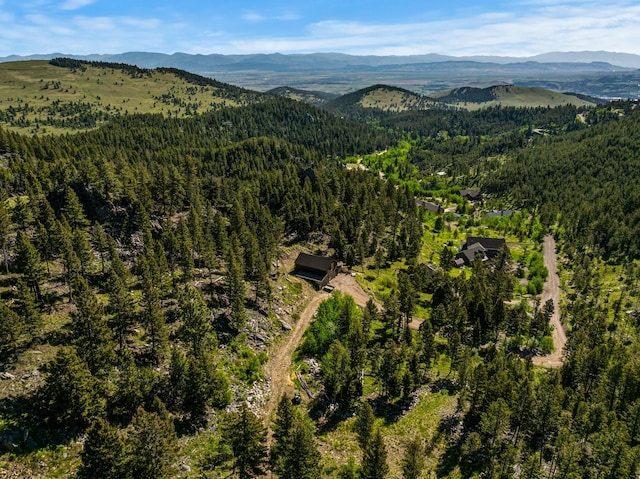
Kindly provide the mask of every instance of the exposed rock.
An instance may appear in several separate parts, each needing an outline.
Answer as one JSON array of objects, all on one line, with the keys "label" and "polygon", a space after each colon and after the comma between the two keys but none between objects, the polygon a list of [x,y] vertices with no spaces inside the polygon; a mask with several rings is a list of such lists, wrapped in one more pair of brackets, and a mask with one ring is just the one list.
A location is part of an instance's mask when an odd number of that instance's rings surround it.
[{"label": "exposed rock", "polygon": [[287,322],[281,319],[279,321],[281,326],[283,329],[284,330],[288,331],[292,330],[292,326]]}]

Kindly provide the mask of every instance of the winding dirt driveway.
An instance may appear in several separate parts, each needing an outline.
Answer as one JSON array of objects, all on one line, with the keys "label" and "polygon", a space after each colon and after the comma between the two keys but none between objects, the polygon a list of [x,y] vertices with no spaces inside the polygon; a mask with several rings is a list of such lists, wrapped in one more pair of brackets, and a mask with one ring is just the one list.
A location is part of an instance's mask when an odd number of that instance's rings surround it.
[{"label": "winding dirt driveway", "polygon": [[[314,315],[321,302],[329,298],[330,294],[323,291],[313,293],[310,301],[300,314],[300,318],[293,326],[292,330],[282,343],[277,344],[271,354],[265,366],[265,372],[270,381],[270,393],[268,401],[265,406],[266,417],[270,417],[275,410],[280,399],[286,392],[293,393],[293,383],[291,375],[292,356],[301,341],[304,334],[311,323]],[[340,274],[331,281],[331,285],[336,289],[351,295],[358,306],[364,307],[369,299],[368,295],[350,274]]]},{"label": "winding dirt driveway", "polygon": [[550,355],[534,357],[532,359],[534,365],[549,368],[555,368],[560,367],[563,363],[563,354],[565,345],[567,340],[564,328],[560,320],[560,308],[559,304],[560,290],[560,283],[557,268],[556,245],[555,241],[552,235],[547,235],[544,239],[543,249],[544,263],[548,270],[548,276],[545,282],[542,297],[542,305],[549,299],[553,300],[554,310],[552,317],[551,315],[550,323],[553,327],[553,336],[554,350]]}]

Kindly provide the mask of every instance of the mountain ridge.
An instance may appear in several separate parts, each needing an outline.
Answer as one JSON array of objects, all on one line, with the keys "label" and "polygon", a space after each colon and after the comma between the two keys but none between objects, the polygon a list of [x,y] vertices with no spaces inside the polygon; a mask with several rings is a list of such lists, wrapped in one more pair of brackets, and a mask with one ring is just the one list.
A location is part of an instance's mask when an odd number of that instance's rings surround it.
[{"label": "mountain ridge", "polygon": [[636,69],[640,67],[640,55],[621,52],[595,51],[572,51],[566,52],[556,51],[527,56],[474,55],[458,56],[433,53],[417,55],[356,55],[334,52],[319,52],[304,54],[263,53],[251,54],[191,54],[183,52],[166,53],[154,52],[131,51],[113,54],[99,54],[79,55],[58,53],[26,55],[12,55],[0,58],[0,62],[40,59],[47,60],[57,57],[63,57],[90,60],[130,63],[131,58],[144,63],[141,67],[174,66],[165,64],[169,62],[183,61],[187,59],[199,63],[204,60],[215,61],[219,64],[246,63],[251,60],[268,60],[269,65],[294,61],[299,64],[323,62],[330,63],[348,63],[373,66],[423,63],[436,63],[454,61],[473,61],[481,63],[496,63],[500,64],[533,62],[540,63],[608,63],[613,66]]},{"label": "mountain ridge", "polygon": [[0,62],[64,57],[82,60],[133,65],[143,68],[175,68],[253,90],[265,92],[284,85],[302,90],[319,91],[341,95],[378,83],[407,88],[423,95],[464,86],[485,87],[498,84],[512,84],[550,89],[560,92],[570,91],[585,95],[610,99],[623,98],[640,98],[640,55],[606,52],[553,52],[535,57],[501,57],[493,56],[457,57],[435,54],[400,56],[351,55],[340,53],[285,54],[278,53],[241,55],[133,52],[111,55],[69,55],[57,54],[22,57],[16,56],[0,58]]}]

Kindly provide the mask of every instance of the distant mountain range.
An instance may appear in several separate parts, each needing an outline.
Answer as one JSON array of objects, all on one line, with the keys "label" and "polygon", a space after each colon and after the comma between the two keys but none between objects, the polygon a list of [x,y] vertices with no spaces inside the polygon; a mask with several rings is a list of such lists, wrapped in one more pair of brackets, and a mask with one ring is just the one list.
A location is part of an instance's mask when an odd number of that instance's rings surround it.
[{"label": "distant mountain range", "polygon": [[146,52],[131,52],[116,54],[77,55],[57,53],[23,56],[14,55],[0,58],[0,62],[15,61],[35,59],[46,60],[58,57],[76,58],[92,61],[100,61],[133,64],[143,68],[172,67],[188,70],[217,68],[238,69],[254,69],[293,68],[297,69],[314,68],[333,69],[348,66],[379,66],[450,62],[452,61],[506,64],[534,62],[539,63],[607,63],[613,66],[640,69],[640,55],[601,51],[583,51],[581,52],[552,52],[526,57],[484,56],[467,56],[459,57],[436,54],[397,56],[360,56],[338,53],[291,54],[287,55],[277,53],[237,55],[207,54],[209,55],[178,53],[170,54]]},{"label": "distant mountain range", "polygon": [[72,55],[59,53],[25,56],[12,56],[0,58],[0,62],[66,57],[84,60],[130,64],[145,68],[172,67],[210,77],[229,83],[264,92],[285,85],[292,88],[340,94],[351,92],[373,84],[381,83],[403,87],[424,94],[465,86],[482,87],[499,84],[513,84],[564,91],[605,98],[640,98],[640,55],[610,52],[587,52],[554,52],[528,57],[510,57],[488,56],[456,57],[434,54],[403,56],[357,56],[338,53],[225,55],[217,54],[206,55],[178,53],[170,54],[143,52],[132,52],[109,55]]}]

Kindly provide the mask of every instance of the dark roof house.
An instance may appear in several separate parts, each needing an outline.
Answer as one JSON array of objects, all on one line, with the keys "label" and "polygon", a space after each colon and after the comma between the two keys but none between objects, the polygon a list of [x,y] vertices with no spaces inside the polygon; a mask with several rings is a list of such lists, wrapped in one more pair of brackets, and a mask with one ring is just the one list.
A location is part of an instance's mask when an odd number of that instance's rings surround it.
[{"label": "dark roof house", "polygon": [[[467,241],[462,244],[460,252],[456,253],[455,260],[462,260],[467,265],[471,265],[477,256],[480,255],[482,261],[486,261],[498,255],[501,249],[506,245],[506,241],[502,238],[478,237],[468,236]],[[456,265],[460,267],[460,261],[456,261]]]},{"label": "dark roof house", "polygon": [[295,260],[295,273],[297,276],[312,282],[320,289],[327,285],[331,279],[337,275],[338,271],[338,266],[337,261],[333,258],[307,254],[301,252]]},{"label": "dark roof house", "polygon": [[479,201],[483,199],[482,194],[479,192],[475,190],[470,190],[464,189],[459,191],[460,196],[470,201]]},{"label": "dark roof house", "polygon": [[440,205],[437,204],[429,201],[424,200],[416,199],[416,205],[428,211],[430,211],[436,213],[440,213],[441,209]]}]

